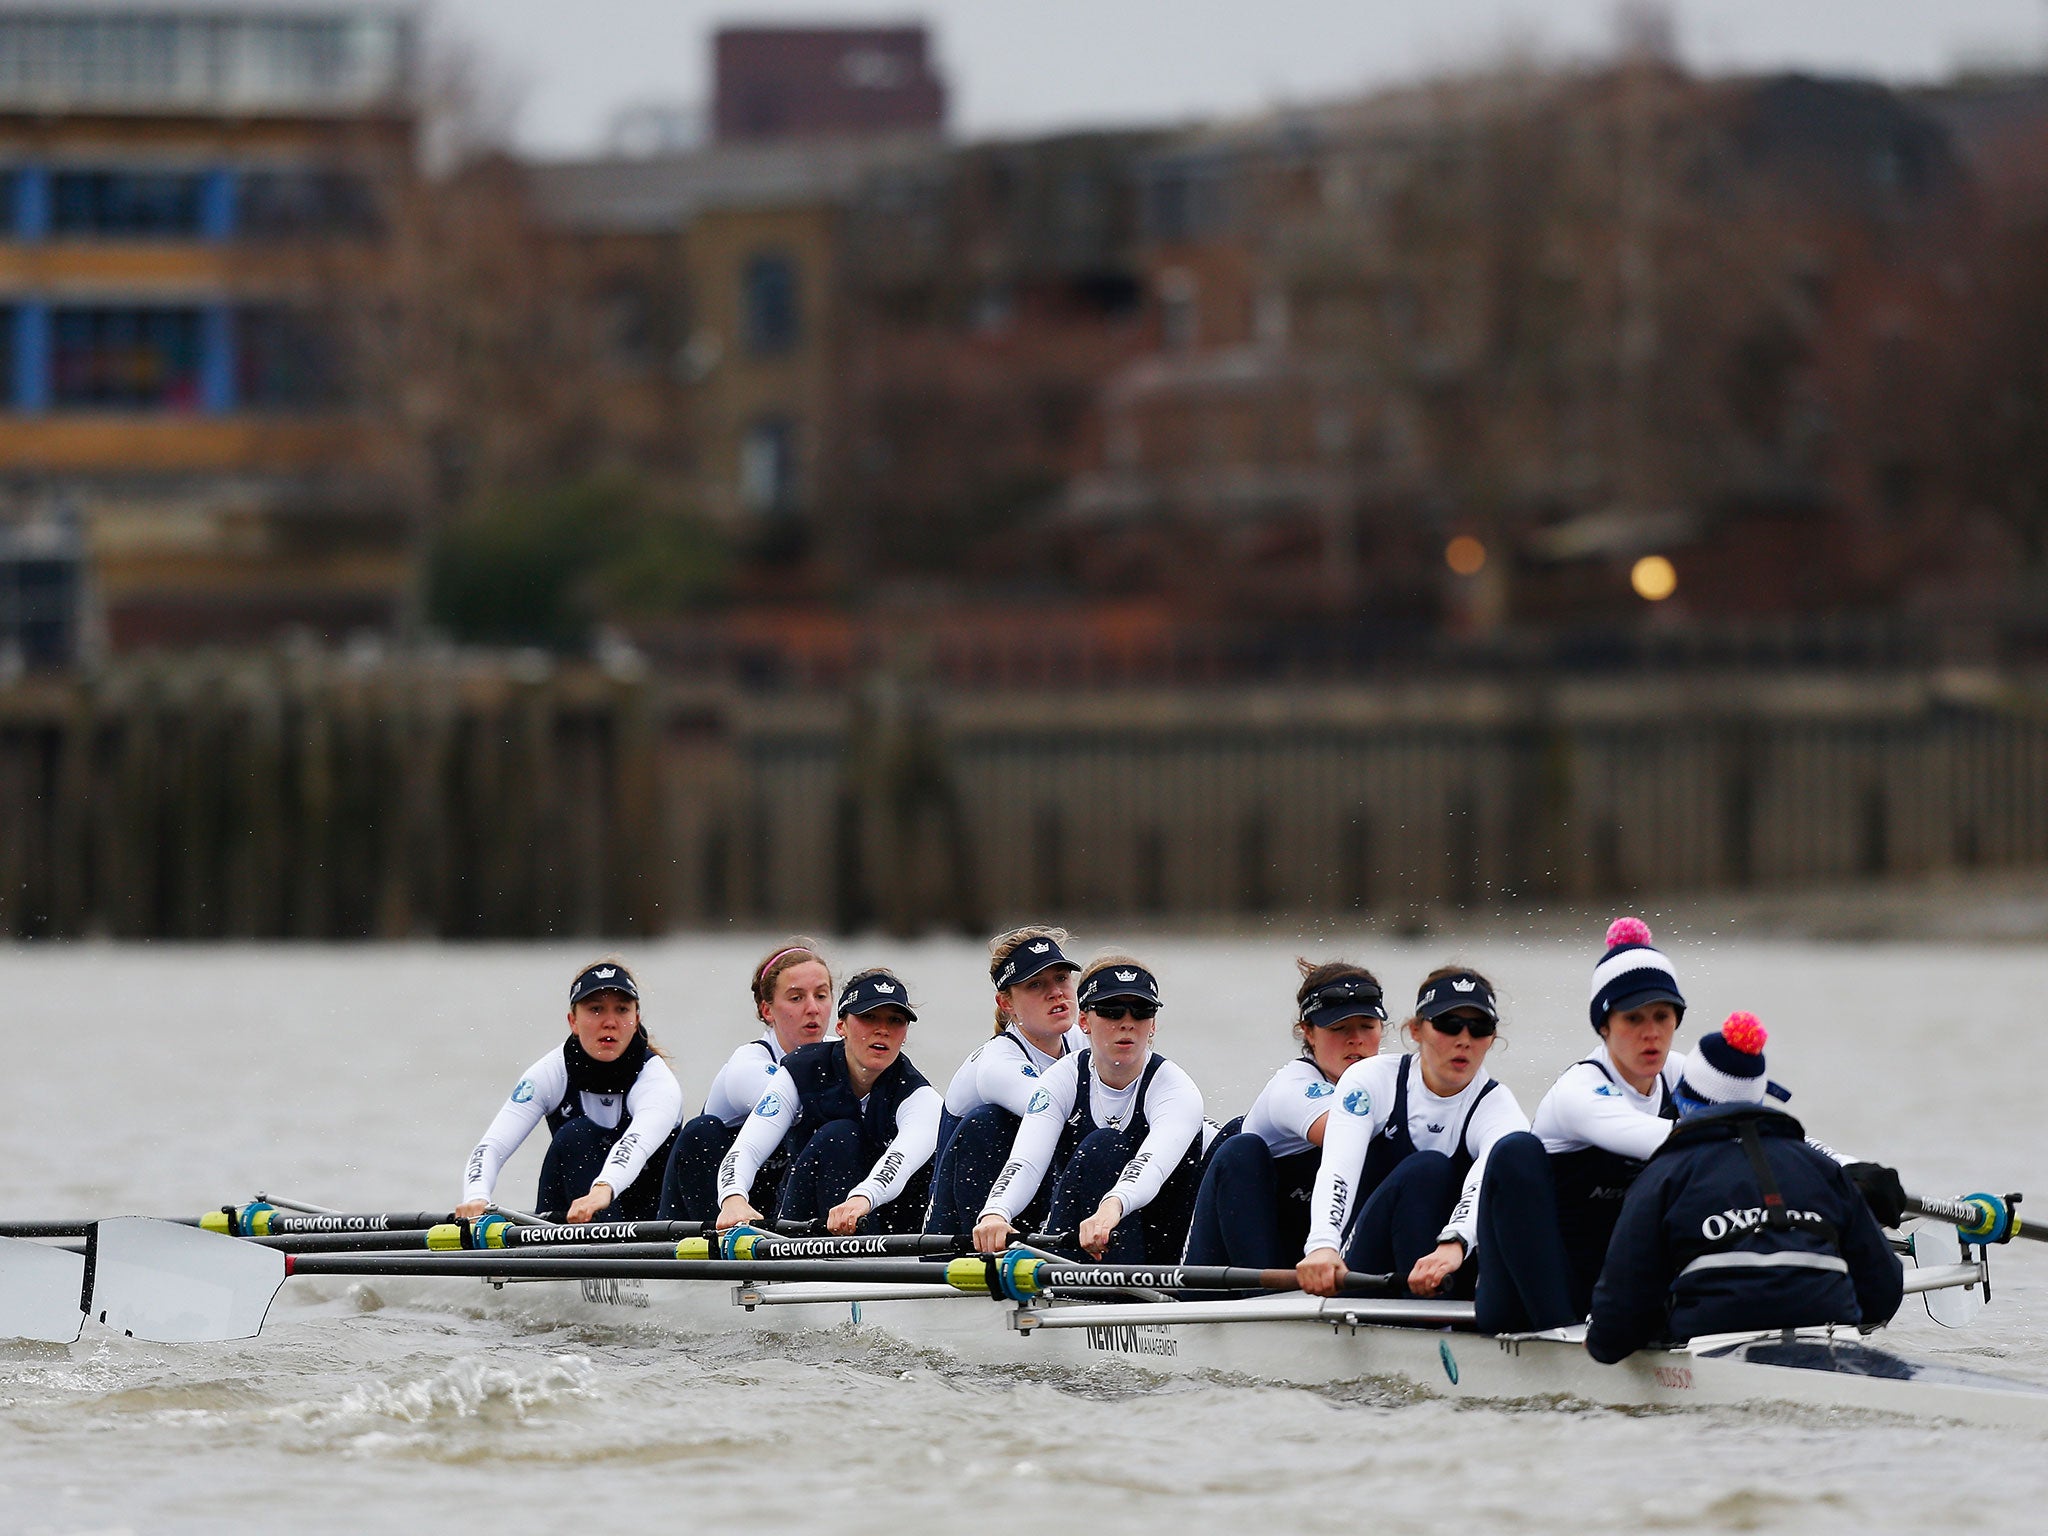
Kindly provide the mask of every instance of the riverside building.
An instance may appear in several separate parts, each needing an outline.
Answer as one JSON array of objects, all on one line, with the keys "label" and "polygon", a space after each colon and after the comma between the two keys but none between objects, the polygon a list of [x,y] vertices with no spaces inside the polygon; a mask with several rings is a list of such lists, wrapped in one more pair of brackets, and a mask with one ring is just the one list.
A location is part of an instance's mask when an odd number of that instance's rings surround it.
[{"label": "riverside building", "polygon": [[393,624],[410,587],[414,540],[402,445],[378,372],[388,367],[394,234],[414,178],[413,19],[391,8],[85,2],[0,11],[0,522],[79,529],[99,636],[114,648],[266,639],[294,626],[332,637]]}]

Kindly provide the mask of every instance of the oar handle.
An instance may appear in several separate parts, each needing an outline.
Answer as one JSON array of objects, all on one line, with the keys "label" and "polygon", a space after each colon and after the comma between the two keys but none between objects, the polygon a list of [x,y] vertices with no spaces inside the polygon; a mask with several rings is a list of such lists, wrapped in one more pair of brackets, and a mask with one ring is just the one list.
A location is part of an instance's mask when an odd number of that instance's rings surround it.
[{"label": "oar handle", "polygon": [[2022,1237],[2035,1241],[2048,1242],[2048,1229],[2031,1229],[2024,1226],[2016,1210],[2023,1197],[2017,1193],[2001,1196],[1984,1193],[1977,1193],[1953,1200],[1908,1195],[1904,1207],[1907,1213],[1945,1222],[1956,1226],[1964,1239],[1980,1244],[2001,1243]]}]

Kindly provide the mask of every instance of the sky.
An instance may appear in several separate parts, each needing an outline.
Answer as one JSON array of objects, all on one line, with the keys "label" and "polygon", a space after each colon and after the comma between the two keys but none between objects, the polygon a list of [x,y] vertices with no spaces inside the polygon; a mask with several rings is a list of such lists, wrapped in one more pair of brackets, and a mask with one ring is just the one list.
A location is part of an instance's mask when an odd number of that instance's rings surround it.
[{"label": "sky", "polygon": [[[984,137],[1135,123],[1174,123],[1320,100],[1520,54],[1561,59],[1605,52],[1615,36],[1616,0],[1055,0],[910,0],[894,5],[822,0],[434,0],[438,27],[478,50],[501,89],[519,144],[537,155],[564,156],[598,151],[619,111],[638,105],[701,105],[707,98],[707,38],[724,22],[925,20],[933,31],[958,135]],[[1911,81],[1943,77],[1958,65],[2033,64],[2048,59],[2048,0],[1676,0],[1669,5],[1682,61],[1704,72],[1792,68]]]}]

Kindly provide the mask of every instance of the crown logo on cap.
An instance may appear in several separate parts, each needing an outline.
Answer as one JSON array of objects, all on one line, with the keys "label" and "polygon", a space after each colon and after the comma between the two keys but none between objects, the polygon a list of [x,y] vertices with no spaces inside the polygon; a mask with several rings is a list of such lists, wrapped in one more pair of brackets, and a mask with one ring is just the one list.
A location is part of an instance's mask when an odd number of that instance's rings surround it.
[{"label": "crown logo on cap", "polygon": [[1030,952],[1036,954],[1041,954],[1047,952],[1051,947],[1049,941],[1043,941],[1030,946]]},{"label": "crown logo on cap", "polygon": [[1137,972],[1133,971],[1118,971],[1114,973],[1117,980],[1124,982],[1131,982],[1137,980]]},{"label": "crown logo on cap", "polygon": [[595,976],[602,979],[610,979],[616,975],[616,968],[612,967],[597,968],[594,972]]},{"label": "crown logo on cap", "polygon": [[1453,990],[1459,992],[1471,992],[1476,990],[1477,981],[1466,979],[1452,981]]},{"label": "crown logo on cap", "polygon": [[892,994],[896,989],[893,985],[887,982],[877,981],[875,984],[875,990],[884,994]]}]

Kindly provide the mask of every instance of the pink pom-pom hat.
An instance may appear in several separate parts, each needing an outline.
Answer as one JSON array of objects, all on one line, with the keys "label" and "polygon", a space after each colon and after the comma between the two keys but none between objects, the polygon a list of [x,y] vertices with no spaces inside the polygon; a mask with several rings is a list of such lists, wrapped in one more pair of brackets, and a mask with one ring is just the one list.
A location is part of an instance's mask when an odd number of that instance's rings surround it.
[{"label": "pink pom-pom hat", "polygon": [[1685,1001],[1669,959],[1651,944],[1651,928],[1638,917],[1626,916],[1615,919],[1606,930],[1606,951],[1594,970],[1589,1007],[1590,1021],[1597,1032],[1604,1027],[1611,1012],[1629,1010],[1655,1002],[1670,1002],[1682,1023]]}]

